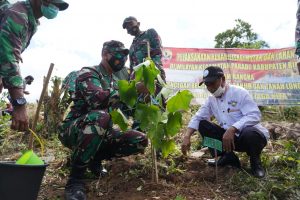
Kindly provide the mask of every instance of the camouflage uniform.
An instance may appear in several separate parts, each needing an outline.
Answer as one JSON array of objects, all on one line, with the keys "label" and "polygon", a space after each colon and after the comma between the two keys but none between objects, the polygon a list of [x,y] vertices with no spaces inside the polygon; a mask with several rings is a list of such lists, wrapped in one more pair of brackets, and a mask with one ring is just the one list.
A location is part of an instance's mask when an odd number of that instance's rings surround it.
[{"label": "camouflage uniform", "polygon": [[109,159],[113,157],[120,157],[142,152],[147,145],[147,138],[143,133],[132,130],[124,133],[112,128],[112,122],[109,113],[112,107],[111,100],[114,96],[118,96],[118,91],[117,82],[119,79],[114,75],[110,76],[101,65],[92,67],[84,68],[78,72],[75,87],[75,94],[71,97],[74,103],[66,118],[61,125],[59,138],[65,146],[73,150],[72,161],[79,161],[87,164],[94,159],[98,160]]},{"label": "camouflage uniform", "polygon": [[130,59],[130,73],[132,73],[133,69],[133,67],[143,62],[144,60],[147,56],[147,42],[145,41],[149,41],[150,49],[150,54],[151,58],[155,63],[161,72],[161,76],[164,81],[165,79],[165,72],[161,61],[162,55],[162,48],[161,39],[157,32],[153,29],[147,29],[149,30],[143,32],[139,35],[135,37],[130,47],[129,55]]},{"label": "camouflage uniform", "polygon": [[22,61],[21,54],[29,44],[31,38],[36,31],[39,23],[34,17],[33,10],[30,4],[29,0],[21,2],[18,2],[9,6],[2,14],[0,25],[0,75],[3,79],[3,83],[5,88],[23,88],[23,80],[20,74],[19,62]]},{"label": "camouflage uniform", "polygon": [[11,4],[6,0],[0,0],[0,20],[1,18],[2,12],[7,8],[9,8],[7,7]]},{"label": "camouflage uniform", "polygon": [[[78,74],[80,71],[80,70],[78,71],[74,71],[70,72],[64,79],[62,83],[62,93],[64,94],[61,102],[60,103],[61,108],[62,106],[62,110],[66,110],[69,106],[72,101],[72,96],[74,99],[75,89],[75,85],[77,76],[78,78]],[[129,75],[128,71],[126,67],[123,68],[123,69],[117,72],[114,72],[115,79],[118,80],[127,80],[129,79]]]}]

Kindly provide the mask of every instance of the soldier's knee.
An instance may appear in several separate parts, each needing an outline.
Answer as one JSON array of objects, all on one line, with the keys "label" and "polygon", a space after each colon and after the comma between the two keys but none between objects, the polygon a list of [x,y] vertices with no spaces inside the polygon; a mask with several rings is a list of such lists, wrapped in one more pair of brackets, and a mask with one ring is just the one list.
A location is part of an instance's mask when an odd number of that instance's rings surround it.
[{"label": "soldier's knee", "polygon": [[88,116],[89,120],[90,121],[96,125],[105,129],[108,129],[111,125],[111,118],[108,112],[106,112],[101,110],[97,110],[95,111],[91,111]]},{"label": "soldier's knee", "polygon": [[143,133],[135,130],[131,130],[131,131],[126,132],[126,136],[127,140],[131,143],[139,144],[139,146],[144,147],[144,148],[148,146],[148,139],[146,135],[146,134]]}]

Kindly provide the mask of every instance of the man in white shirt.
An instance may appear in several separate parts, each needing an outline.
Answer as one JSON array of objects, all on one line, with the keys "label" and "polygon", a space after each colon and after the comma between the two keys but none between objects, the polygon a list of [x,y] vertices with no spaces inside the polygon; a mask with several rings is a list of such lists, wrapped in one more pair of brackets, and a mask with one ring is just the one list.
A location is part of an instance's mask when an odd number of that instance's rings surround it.
[{"label": "man in white shirt", "polygon": [[[261,164],[260,155],[267,142],[269,135],[268,130],[260,124],[261,114],[256,103],[252,99],[248,91],[241,87],[226,84],[224,73],[220,67],[214,66],[210,66],[203,71],[203,81],[198,85],[205,84],[208,91],[212,94],[205,103],[192,118],[189,124],[185,135],[183,139],[182,148],[182,153],[186,154],[190,147],[190,139],[192,134],[197,130],[199,131],[202,137],[207,137],[220,140],[223,144],[223,152],[218,152],[218,155],[221,156],[217,162],[218,166],[232,165],[232,166],[240,168],[240,163],[239,158],[235,155],[233,151],[246,152],[250,158],[251,170],[254,176],[261,178],[265,176],[265,171]],[[213,115],[220,125],[213,124],[210,120]],[[213,154],[213,149],[210,149],[212,156]]]}]

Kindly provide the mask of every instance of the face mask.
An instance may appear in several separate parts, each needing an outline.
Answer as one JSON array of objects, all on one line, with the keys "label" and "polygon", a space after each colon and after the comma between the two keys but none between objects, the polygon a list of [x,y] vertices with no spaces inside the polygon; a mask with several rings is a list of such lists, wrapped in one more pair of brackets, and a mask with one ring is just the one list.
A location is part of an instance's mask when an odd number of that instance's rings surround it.
[{"label": "face mask", "polygon": [[124,66],[126,62],[127,58],[127,56],[125,56],[117,57],[113,55],[108,61],[108,62],[111,67],[114,73],[115,72],[120,71]]},{"label": "face mask", "polygon": [[128,33],[134,36],[137,35],[138,31],[139,31],[137,26],[133,26],[132,28],[128,30]]},{"label": "face mask", "polygon": [[212,93],[213,96],[217,98],[221,97],[224,93],[225,91],[225,87],[222,87],[220,84],[220,86],[216,91]]},{"label": "face mask", "polygon": [[54,5],[52,4],[48,4],[50,5],[46,6],[42,4],[41,7],[41,9],[42,15],[48,19],[52,19],[56,17],[58,13],[59,9]]}]

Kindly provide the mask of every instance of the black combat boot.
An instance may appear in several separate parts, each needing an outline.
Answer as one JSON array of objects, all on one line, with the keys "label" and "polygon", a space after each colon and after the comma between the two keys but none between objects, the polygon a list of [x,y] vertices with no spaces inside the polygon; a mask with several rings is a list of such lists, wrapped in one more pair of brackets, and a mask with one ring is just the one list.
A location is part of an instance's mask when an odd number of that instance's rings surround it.
[{"label": "black combat boot", "polygon": [[[241,166],[238,156],[237,156],[232,152],[228,153],[225,153],[219,158],[217,162],[217,166],[221,166],[222,167],[228,165],[230,165],[237,168],[241,168]],[[214,166],[215,166],[215,163],[210,162],[209,165]]]},{"label": "black combat boot", "polygon": [[87,166],[85,163],[79,162],[75,162],[72,166],[70,175],[65,188],[65,200],[86,200],[86,192],[85,185],[83,180],[85,171],[86,171]]},{"label": "black combat boot", "polygon": [[97,177],[97,178],[106,176],[108,174],[107,170],[103,167],[101,161],[91,160],[88,167],[92,174],[96,177]]},{"label": "black combat boot", "polygon": [[260,160],[260,155],[253,155],[255,156],[250,156],[250,159],[251,171],[253,175],[254,176],[258,178],[263,178],[265,175],[265,171],[263,167],[262,168],[261,158]]}]

